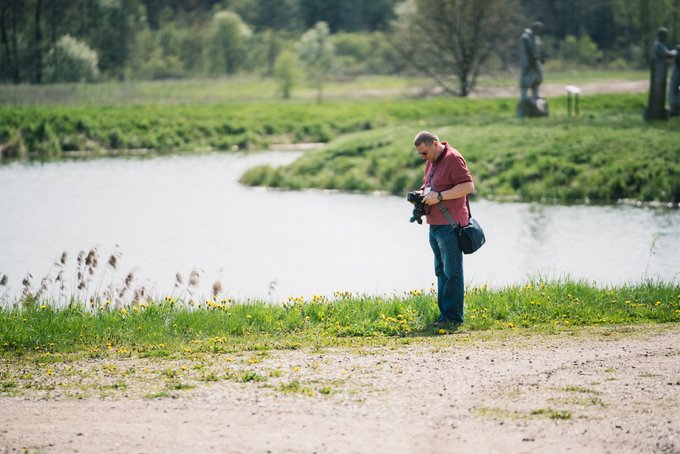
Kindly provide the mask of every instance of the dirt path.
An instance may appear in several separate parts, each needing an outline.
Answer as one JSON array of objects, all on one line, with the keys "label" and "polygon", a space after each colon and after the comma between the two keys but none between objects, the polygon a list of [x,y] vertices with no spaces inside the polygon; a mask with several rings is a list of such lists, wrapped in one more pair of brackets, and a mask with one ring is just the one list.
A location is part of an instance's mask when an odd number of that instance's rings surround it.
[{"label": "dirt path", "polygon": [[[649,87],[649,82],[645,80],[635,81],[628,81],[616,80],[608,81],[604,81],[587,83],[579,85],[582,91],[582,96],[609,93],[636,93],[645,92]],[[517,87],[480,87],[470,97],[515,97],[519,96]],[[566,89],[566,84],[561,84],[548,83],[541,85],[541,95],[546,97],[563,96],[567,94]]]},{"label": "dirt path", "polygon": [[[123,392],[77,399],[71,392],[78,379],[57,378],[61,381],[47,393],[32,388],[16,397],[0,397],[0,452],[295,452],[434,452],[501,452],[505,453],[550,452],[606,453],[635,452],[680,453],[680,326],[603,329],[572,335],[531,336],[483,334],[457,334],[428,339],[390,348],[371,348],[280,351],[204,357],[202,373],[228,367],[232,378],[193,382],[190,377],[197,364],[180,360],[136,359],[89,360],[69,366],[80,369],[148,370],[154,367],[187,371],[185,382],[198,384],[194,389],[173,391],[170,397],[150,399],[143,394],[154,389],[153,380],[129,378]],[[12,365],[6,362],[0,364],[7,374]]]},{"label": "dirt path", "polygon": [[[597,81],[579,84],[579,87],[582,91],[581,96],[585,97],[590,95],[612,93],[637,93],[646,92],[649,87],[649,80],[637,80],[633,81],[614,79]],[[440,95],[443,91],[438,87],[410,87],[412,88],[356,89],[349,93],[343,92],[341,97],[354,99],[375,98],[390,96],[411,96]],[[472,98],[519,98],[519,87],[514,86],[484,86],[478,87],[468,96]],[[567,95],[566,88],[569,83],[543,83],[540,88],[540,95],[548,98]]]}]

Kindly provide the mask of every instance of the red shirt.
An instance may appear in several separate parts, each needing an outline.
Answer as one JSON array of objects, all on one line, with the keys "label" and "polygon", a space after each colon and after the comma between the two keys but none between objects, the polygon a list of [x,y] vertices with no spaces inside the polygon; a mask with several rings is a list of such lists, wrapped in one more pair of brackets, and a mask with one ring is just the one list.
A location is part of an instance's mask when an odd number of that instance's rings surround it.
[{"label": "red shirt", "polygon": [[[435,192],[442,192],[462,183],[472,182],[472,178],[468,170],[466,162],[461,154],[446,142],[441,142],[445,147],[444,151],[437,161],[433,163],[428,161],[425,167],[425,172],[423,180],[425,189],[430,186],[430,173],[434,172],[432,178],[432,186],[431,190]],[[466,204],[466,196],[461,198],[445,200],[442,202],[446,207],[457,224],[464,226],[468,224],[468,220],[469,216]],[[440,209],[438,205],[433,205],[426,208],[426,216],[428,224],[439,225],[449,225],[450,223]]]}]

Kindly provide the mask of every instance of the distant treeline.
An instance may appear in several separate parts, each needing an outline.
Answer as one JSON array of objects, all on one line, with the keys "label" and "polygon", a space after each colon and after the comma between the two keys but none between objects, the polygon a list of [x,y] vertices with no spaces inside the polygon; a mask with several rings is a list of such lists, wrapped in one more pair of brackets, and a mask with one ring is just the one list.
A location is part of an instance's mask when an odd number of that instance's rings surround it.
[{"label": "distant treeline", "polygon": [[[390,35],[402,4],[419,0],[172,0],[1,0],[0,5],[0,83],[45,83],[66,81],[128,79],[154,79],[220,75],[242,72],[273,75],[278,58],[296,44],[304,32],[323,21],[329,25],[335,56],[333,71],[338,74],[402,73],[410,68],[393,44]],[[545,47],[554,66],[572,65],[644,66],[658,26],[669,27],[670,46],[680,41],[680,1],[670,0],[511,0],[518,13],[512,20],[519,36],[522,27],[536,19],[545,22]],[[514,41],[508,36],[508,44],[495,49],[497,56],[488,63],[502,69],[513,63]],[[449,4],[467,0],[437,0],[446,10],[458,11]]]}]

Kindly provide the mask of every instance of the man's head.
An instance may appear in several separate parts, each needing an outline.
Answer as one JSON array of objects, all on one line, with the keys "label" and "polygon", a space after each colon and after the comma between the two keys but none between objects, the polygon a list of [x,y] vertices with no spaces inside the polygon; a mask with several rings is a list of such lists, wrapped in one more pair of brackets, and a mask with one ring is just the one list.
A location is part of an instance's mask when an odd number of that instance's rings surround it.
[{"label": "man's head", "polygon": [[538,36],[542,34],[544,27],[543,23],[539,21],[534,21],[531,25],[530,29],[531,29],[533,34]]},{"label": "man's head", "polygon": [[664,27],[659,27],[657,31],[657,38],[659,42],[665,43],[668,35],[668,29]]},{"label": "man's head", "polygon": [[420,131],[416,136],[414,140],[414,145],[419,156],[423,159],[434,161],[440,147],[440,144],[438,136],[428,131]]}]

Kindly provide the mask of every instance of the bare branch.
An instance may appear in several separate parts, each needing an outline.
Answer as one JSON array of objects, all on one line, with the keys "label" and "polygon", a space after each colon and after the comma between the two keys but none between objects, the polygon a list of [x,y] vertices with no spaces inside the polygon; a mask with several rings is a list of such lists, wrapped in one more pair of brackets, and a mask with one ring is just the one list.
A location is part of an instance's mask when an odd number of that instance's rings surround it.
[{"label": "bare branch", "polygon": [[[398,12],[398,19],[394,25],[395,48],[404,56],[414,68],[431,78],[446,92],[466,96],[476,85],[476,80],[491,55],[510,39],[515,29],[514,18],[519,10],[518,0],[407,0]],[[450,87],[448,81],[456,77],[459,86],[457,90]]]}]

